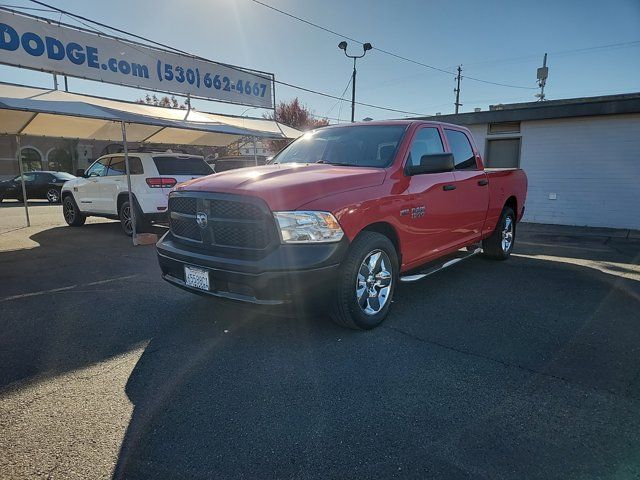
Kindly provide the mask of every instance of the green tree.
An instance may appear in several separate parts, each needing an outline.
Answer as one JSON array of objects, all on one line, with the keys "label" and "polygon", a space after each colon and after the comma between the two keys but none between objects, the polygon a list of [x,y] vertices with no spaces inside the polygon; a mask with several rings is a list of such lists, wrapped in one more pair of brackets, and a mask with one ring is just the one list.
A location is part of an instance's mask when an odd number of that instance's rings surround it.
[{"label": "green tree", "polygon": [[186,99],[182,104],[172,95],[171,97],[167,96],[157,97],[154,93],[151,97],[148,93],[145,98],[136,100],[136,103],[156,106],[163,107],[181,109],[187,109],[188,105]]}]

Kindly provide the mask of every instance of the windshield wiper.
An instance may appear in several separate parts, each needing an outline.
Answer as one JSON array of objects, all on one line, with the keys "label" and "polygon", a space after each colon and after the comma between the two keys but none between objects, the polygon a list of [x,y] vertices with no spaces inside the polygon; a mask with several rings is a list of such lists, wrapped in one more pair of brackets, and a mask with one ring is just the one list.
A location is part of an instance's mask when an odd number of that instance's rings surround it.
[{"label": "windshield wiper", "polygon": [[325,160],[320,160],[314,163],[325,164],[340,166],[357,166],[356,164],[343,162],[329,162]]}]

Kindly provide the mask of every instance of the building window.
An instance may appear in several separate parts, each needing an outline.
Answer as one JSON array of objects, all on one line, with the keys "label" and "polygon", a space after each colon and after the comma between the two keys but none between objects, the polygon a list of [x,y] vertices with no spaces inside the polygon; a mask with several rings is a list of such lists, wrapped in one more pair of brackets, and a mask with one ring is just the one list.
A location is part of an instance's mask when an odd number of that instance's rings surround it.
[{"label": "building window", "polygon": [[34,148],[30,147],[25,147],[21,149],[21,158],[23,166],[23,169],[25,172],[42,170],[42,156],[39,151]]},{"label": "building window", "polygon": [[488,128],[488,133],[491,134],[520,133],[520,122],[502,122],[500,123],[489,123]]},{"label": "building window", "polygon": [[47,157],[48,164],[50,170],[73,173],[73,163],[71,154],[68,150],[60,148],[55,148],[48,152]]},{"label": "building window", "polygon": [[520,164],[520,152],[521,138],[509,138],[507,139],[487,139],[486,160],[486,166],[489,168],[518,168]]}]

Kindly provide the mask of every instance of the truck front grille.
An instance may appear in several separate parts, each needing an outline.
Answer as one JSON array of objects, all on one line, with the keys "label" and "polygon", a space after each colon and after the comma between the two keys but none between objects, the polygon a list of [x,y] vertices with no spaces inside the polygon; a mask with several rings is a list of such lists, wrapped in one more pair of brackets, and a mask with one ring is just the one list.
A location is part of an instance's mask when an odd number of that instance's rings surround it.
[{"label": "truck front grille", "polygon": [[169,211],[173,211],[179,213],[191,215],[195,215],[197,207],[197,202],[196,198],[180,197],[171,197],[169,201]]},{"label": "truck front grille", "polygon": [[171,227],[172,231],[175,235],[196,241],[201,242],[202,240],[202,232],[194,220],[188,219],[181,219],[171,218]]},{"label": "truck front grille", "polygon": [[[174,192],[169,201],[170,228],[177,241],[209,250],[231,251],[236,250],[260,252],[267,249],[277,241],[277,233],[272,213],[264,202],[257,198],[239,195],[198,192]],[[196,219],[199,214],[206,214],[206,224],[198,225]]]}]

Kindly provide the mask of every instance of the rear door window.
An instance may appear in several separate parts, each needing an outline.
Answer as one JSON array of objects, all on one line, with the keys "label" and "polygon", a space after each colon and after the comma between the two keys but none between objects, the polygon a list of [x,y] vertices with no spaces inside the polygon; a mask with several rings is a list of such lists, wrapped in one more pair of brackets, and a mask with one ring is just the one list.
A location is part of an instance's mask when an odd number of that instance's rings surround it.
[{"label": "rear door window", "polygon": [[208,175],[213,173],[211,167],[206,163],[202,157],[187,157],[165,156],[154,156],[153,160],[157,168],[159,175],[172,175],[176,176],[183,175]]},{"label": "rear door window", "polygon": [[[126,175],[126,169],[125,160],[124,156],[120,156],[116,157],[112,157],[109,165],[108,172],[108,176],[117,176]],[[129,163],[132,176],[133,175],[138,174],[142,174],[143,172],[142,164],[140,158],[136,157],[129,157]]]},{"label": "rear door window", "polygon": [[461,131],[445,129],[445,134],[454,157],[455,169],[458,170],[477,170],[477,164],[475,156],[468,137]]}]

